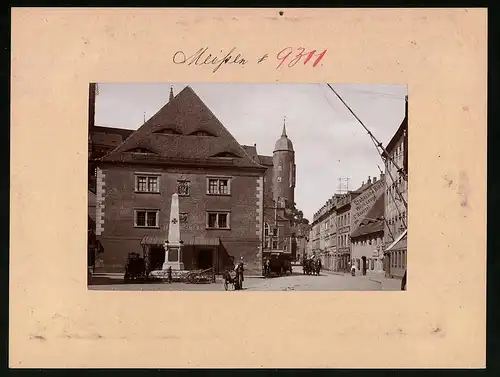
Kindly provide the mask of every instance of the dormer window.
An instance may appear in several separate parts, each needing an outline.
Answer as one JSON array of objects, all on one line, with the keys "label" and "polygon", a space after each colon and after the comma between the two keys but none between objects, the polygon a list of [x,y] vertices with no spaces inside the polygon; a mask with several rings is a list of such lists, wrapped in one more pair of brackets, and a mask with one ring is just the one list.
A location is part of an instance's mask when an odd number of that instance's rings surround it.
[{"label": "dormer window", "polygon": [[241,157],[231,152],[222,152],[212,156],[210,157],[219,158],[239,158]]},{"label": "dormer window", "polygon": [[214,136],[214,135],[206,131],[205,131],[199,130],[201,131],[196,131],[190,134],[192,136]]},{"label": "dormer window", "polygon": [[152,154],[156,154],[156,152],[154,152],[146,148],[138,147],[136,148],[135,148],[127,150],[127,152],[132,153],[137,153]]},{"label": "dormer window", "polygon": [[181,133],[174,129],[169,127],[165,128],[163,128],[154,132],[156,134],[174,135],[181,135]]}]

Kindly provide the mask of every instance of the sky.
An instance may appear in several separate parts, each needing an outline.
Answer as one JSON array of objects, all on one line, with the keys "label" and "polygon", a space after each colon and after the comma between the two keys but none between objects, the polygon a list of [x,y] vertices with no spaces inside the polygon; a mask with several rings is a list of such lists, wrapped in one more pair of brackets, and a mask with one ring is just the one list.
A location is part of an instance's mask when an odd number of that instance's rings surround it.
[{"label": "sky", "polygon": [[[339,190],[339,177],[348,177],[349,190],[355,190],[370,177],[381,176],[377,166],[383,169],[383,162],[366,131],[334,93],[324,83],[304,84],[168,83],[104,83],[98,85],[99,92],[96,98],[95,124],[101,126],[137,129],[169,101],[170,86],[176,95],[188,84],[193,89],[241,145],[257,145],[258,154],[271,156],[276,142],[281,134],[285,119],[288,137],[293,143],[295,152],[296,172],[295,202],[306,218],[312,221],[313,215]],[[408,89],[405,85],[330,84],[363,123],[384,146],[389,142],[404,118],[404,99]]]}]

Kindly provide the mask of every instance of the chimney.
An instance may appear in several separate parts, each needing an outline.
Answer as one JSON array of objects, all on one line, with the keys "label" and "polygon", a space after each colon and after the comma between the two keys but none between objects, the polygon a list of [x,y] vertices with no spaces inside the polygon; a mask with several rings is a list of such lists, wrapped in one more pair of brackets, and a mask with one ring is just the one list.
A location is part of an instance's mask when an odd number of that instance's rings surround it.
[{"label": "chimney", "polygon": [[380,180],[384,180],[385,175],[386,174],[382,173],[380,175]]},{"label": "chimney", "polygon": [[373,177],[373,183],[376,183],[377,181],[377,177]]},{"label": "chimney", "polygon": [[173,88],[171,85],[170,89],[169,102],[173,100],[174,97]]},{"label": "chimney", "polygon": [[371,178],[369,175],[368,178],[367,183],[370,184],[371,184]]}]

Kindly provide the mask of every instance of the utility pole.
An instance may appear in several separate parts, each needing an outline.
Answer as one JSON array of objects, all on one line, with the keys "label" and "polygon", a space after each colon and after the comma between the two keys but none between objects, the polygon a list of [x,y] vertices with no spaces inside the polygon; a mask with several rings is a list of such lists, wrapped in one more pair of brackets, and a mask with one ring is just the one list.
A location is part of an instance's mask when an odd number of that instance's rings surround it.
[{"label": "utility pole", "polygon": [[338,178],[339,184],[338,189],[338,193],[341,194],[347,193],[349,190],[349,178],[347,177],[340,177]]}]

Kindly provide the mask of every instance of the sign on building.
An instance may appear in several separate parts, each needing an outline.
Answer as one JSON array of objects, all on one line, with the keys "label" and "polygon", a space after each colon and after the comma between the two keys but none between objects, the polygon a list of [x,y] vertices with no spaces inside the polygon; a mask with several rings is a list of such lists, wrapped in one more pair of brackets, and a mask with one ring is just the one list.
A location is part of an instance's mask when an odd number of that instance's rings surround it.
[{"label": "sign on building", "polygon": [[351,201],[351,231],[354,231],[359,225],[368,212],[373,206],[377,200],[384,192],[384,185],[383,181],[379,180],[372,185]]}]

